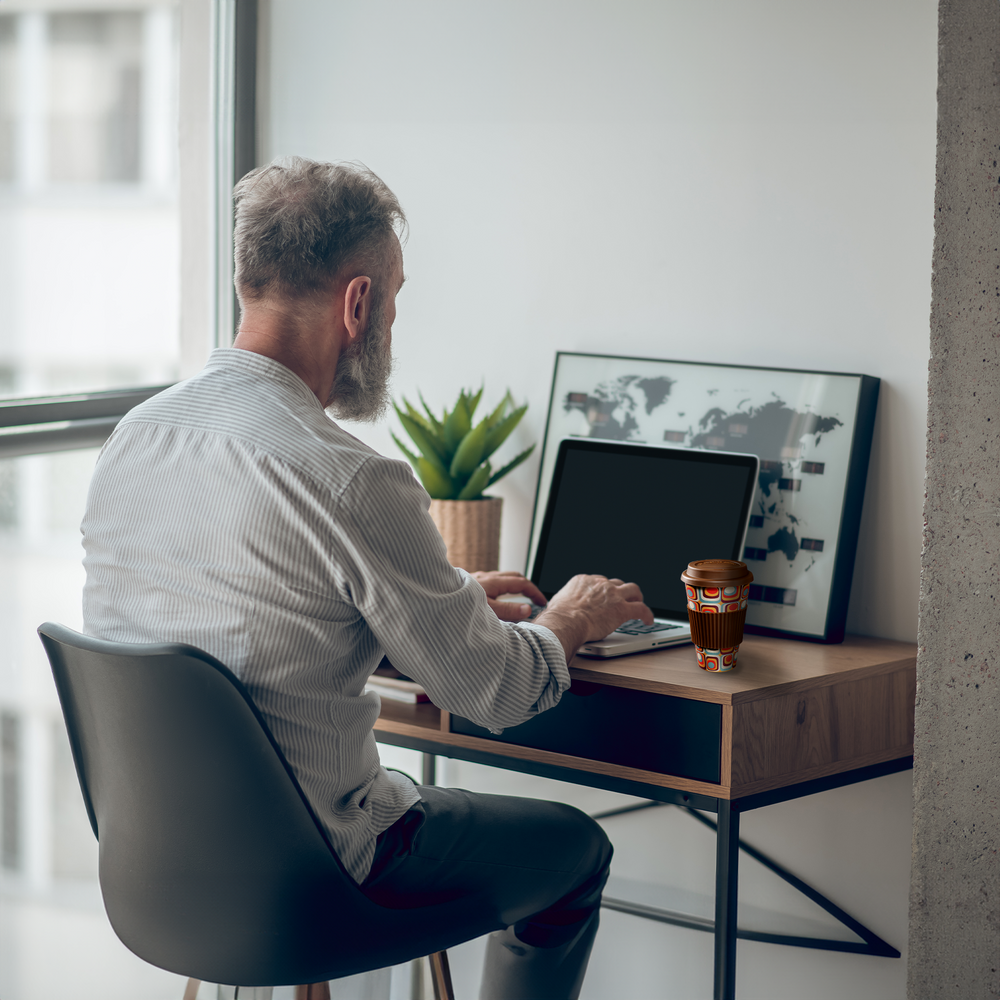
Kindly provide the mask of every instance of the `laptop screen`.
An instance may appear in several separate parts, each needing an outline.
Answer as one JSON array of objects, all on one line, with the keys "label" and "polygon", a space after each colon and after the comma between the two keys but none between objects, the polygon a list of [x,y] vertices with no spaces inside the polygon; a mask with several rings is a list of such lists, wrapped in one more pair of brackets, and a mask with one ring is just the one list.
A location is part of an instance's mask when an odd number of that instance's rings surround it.
[{"label": "laptop screen", "polygon": [[653,447],[570,438],[560,444],[531,578],[548,599],[577,573],[599,574],[638,583],[647,604],[658,617],[686,619],[686,597],[680,574],[691,560],[711,558],[740,559],[758,468],[756,455]]}]

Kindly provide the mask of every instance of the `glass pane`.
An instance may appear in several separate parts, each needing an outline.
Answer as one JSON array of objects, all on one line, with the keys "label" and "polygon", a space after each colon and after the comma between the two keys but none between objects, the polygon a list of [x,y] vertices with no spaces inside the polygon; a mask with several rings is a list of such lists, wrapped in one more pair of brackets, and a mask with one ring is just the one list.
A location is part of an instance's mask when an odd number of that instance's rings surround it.
[{"label": "glass pane", "polygon": [[177,149],[178,21],[174,5],[101,10],[99,1],[92,10],[72,11],[33,9],[0,14],[0,398],[92,391],[167,382],[177,378],[179,349],[179,229]]},{"label": "glass pane", "polygon": [[142,83],[142,15],[136,12],[96,13],[54,13],[50,19],[48,74],[49,100],[49,175],[51,180],[90,183],[140,180],[140,91]]},{"label": "glass pane", "polygon": [[[80,1000],[179,1000],[185,986],[180,978],[146,964],[126,950],[114,934],[105,916],[97,878],[98,849],[83,803],[50,670],[34,629],[44,620],[56,620],[78,630],[81,626],[80,594],[84,578],[79,528],[97,449],[84,450],[0,460],[0,634],[5,638],[0,653],[0,990],[2,1000],[44,1000],[65,996]],[[201,996],[215,996],[206,985]]]},{"label": "glass pane", "polygon": [[14,134],[15,122],[14,118],[17,99],[18,62],[14,18],[10,16],[0,16],[0,184],[12,181],[15,173],[14,158]]}]

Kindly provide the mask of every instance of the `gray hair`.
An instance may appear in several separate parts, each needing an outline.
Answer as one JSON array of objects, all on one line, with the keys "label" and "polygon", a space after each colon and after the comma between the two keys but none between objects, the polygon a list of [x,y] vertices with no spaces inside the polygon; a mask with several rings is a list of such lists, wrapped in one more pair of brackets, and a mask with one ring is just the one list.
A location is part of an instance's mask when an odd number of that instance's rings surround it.
[{"label": "gray hair", "polygon": [[247,173],[235,186],[235,285],[241,302],[273,297],[304,298],[326,289],[349,264],[374,277],[388,273],[392,256],[392,235],[404,237],[407,221],[397,199],[384,182],[363,164],[321,163],[300,157],[285,157]]}]

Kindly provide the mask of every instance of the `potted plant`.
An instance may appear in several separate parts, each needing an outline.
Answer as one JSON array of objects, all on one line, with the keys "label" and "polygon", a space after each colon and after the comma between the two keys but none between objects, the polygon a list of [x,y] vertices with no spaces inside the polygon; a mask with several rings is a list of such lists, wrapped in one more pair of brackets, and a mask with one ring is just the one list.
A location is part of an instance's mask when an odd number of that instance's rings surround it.
[{"label": "potted plant", "polygon": [[393,433],[393,439],[406,456],[432,499],[430,513],[446,544],[449,562],[470,572],[498,569],[502,498],[485,496],[484,491],[523,462],[535,448],[531,445],[494,473],[489,458],[504,442],[523,417],[528,405],[516,407],[509,390],[498,405],[476,424],[474,416],[483,392],[482,388],[476,393],[461,391],[454,408],[437,418],[420,395],[423,413],[403,398],[403,407],[393,404],[403,428],[417,449],[415,454]]}]

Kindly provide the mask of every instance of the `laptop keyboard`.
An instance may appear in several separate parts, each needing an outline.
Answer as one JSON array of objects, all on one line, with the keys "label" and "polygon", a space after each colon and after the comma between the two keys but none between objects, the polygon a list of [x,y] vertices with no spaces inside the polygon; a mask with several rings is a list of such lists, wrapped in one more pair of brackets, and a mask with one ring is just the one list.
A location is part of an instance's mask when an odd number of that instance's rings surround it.
[{"label": "laptop keyboard", "polygon": [[651,625],[647,625],[638,619],[626,621],[615,631],[631,635],[638,635],[670,630],[679,628],[681,626],[664,622],[655,622]]}]

